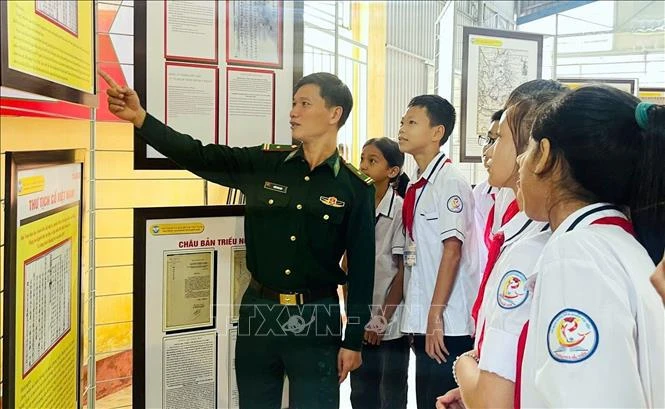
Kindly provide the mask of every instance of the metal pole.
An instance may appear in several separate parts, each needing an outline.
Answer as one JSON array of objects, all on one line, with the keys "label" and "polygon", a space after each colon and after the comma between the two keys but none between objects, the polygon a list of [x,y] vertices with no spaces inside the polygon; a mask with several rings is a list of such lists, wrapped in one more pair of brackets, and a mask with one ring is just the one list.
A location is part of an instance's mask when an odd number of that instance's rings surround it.
[{"label": "metal pole", "polygon": [[[457,5],[457,1],[450,1],[449,7],[452,7],[453,19],[452,51],[452,62],[450,95],[450,99],[451,103],[455,104],[455,81],[457,61],[457,41],[458,36],[457,34],[458,30]],[[453,143],[450,139],[446,145],[448,148],[446,153],[444,149],[444,152],[448,157],[452,158],[454,153],[453,148]],[[458,136],[458,140],[461,141],[461,137]]]},{"label": "metal pole", "polygon": [[96,145],[96,108],[91,108],[90,135],[90,156],[89,165],[90,169],[89,188],[89,204],[88,208],[89,222],[89,235],[88,239],[89,255],[88,267],[89,271],[88,278],[88,369],[88,409],[94,409],[96,397],[96,367],[95,344],[95,265],[95,246],[96,224],[95,220],[96,196],[96,169],[95,165]]},{"label": "metal pole", "polygon": [[339,46],[338,42],[339,30],[338,22],[339,16],[339,1],[335,1],[334,29],[334,74],[338,76],[338,52]]},{"label": "metal pole", "polygon": [[552,77],[553,79],[557,79],[557,63],[558,57],[557,59],[558,49],[558,31],[559,15],[557,12],[555,15],[555,32],[553,48],[553,58]]}]

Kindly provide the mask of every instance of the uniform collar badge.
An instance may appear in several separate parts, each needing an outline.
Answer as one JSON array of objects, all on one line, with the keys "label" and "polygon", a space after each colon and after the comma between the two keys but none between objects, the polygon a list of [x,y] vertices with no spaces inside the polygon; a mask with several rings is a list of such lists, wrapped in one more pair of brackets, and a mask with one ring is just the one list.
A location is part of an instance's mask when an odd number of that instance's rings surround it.
[{"label": "uniform collar badge", "polygon": [[324,204],[332,207],[341,208],[345,206],[345,202],[338,200],[336,197],[332,196],[330,197],[320,196],[320,202]]}]

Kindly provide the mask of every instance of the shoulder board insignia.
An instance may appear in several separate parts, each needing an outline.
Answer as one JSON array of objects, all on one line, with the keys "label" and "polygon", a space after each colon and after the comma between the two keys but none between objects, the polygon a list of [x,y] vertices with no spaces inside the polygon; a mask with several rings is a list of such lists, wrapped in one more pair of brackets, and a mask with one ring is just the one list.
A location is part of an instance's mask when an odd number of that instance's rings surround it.
[{"label": "shoulder board insignia", "polygon": [[345,166],[355,175],[362,181],[367,185],[370,185],[374,183],[374,180],[370,177],[366,175],[362,172],[352,165],[345,161],[343,161]]},{"label": "shoulder board insignia", "polygon": [[266,152],[284,152],[291,151],[295,150],[298,146],[299,145],[273,144],[263,144],[262,146],[262,150]]}]

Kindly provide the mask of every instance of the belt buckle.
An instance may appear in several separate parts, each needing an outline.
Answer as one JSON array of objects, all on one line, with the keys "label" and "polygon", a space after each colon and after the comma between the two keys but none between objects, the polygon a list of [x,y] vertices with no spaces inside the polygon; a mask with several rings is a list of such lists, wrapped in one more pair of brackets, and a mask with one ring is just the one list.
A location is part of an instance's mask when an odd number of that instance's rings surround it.
[{"label": "belt buckle", "polygon": [[281,293],[280,292],[279,297],[280,304],[285,305],[297,305],[298,295],[301,295],[297,293],[293,294],[287,294]]}]

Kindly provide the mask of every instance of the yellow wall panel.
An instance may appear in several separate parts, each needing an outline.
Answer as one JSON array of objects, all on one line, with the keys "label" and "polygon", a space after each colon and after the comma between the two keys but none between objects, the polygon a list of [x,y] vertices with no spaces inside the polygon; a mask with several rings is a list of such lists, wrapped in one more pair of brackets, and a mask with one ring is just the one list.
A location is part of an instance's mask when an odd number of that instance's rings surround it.
[{"label": "yellow wall panel", "polygon": [[96,151],[103,150],[133,151],[134,142],[133,131],[133,126],[131,123],[123,122],[95,122],[96,145],[95,147]]},{"label": "yellow wall panel", "polygon": [[[88,328],[90,324],[89,319],[89,300],[87,296],[81,298],[81,326],[80,326],[82,334],[82,356],[86,361],[89,354],[89,350],[88,346],[89,340]],[[81,363],[85,365],[87,361]]]},{"label": "yellow wall panel", "polygon": [[109,209],[107,210],[97,210],[95,213],[95,234],[96,238],[123,237],[132,237],[133,233],[133,209]]},{"label": "yellow wall panel", "polygon": [[369,15],[368,60],[368,100],[372,102],[368,106],[367,116],[368,124],[368,138],[380,137],[384,136],[395,137],[394,135],[384,135],[385,101],[385,84],[386,38],[387,32],[386,27],[387,21],[386,6],[386,2],[380,1],[369,3]]},{"label": "yellow wall panel", "polygon": [[40,118],[10,117],[4,116],[0,118],[0,133],[2,137],[0,141],[0,152],[11,151],[46,150],[81,148],[89,148],[90,138],[90,121],[84,120]]},{"label": "yellow wall panel", "polygon": [[224,186],[223,186],[210,182],[207,183],[208,197],[208,205],[226,205],[229,192],[229,188]]},{"label": "yellow wall panel", "polygon": [[167,171],[153,170],[144,170],[136,171],[133,169],[134,163],[134,152],[112,151],[99,151],[95,153],[96,161],[96,180],[105,179],[198,179],[198,177],[188,171],[180,170],[171,170]]},{"label": "yellow wall panel", "polygon": [[113,208],[120,208],[186,205],[203,205],[203,180],[126,180],[122,181],[108,180],[96,182],[96,204],[98,209]]},{"label": "yellow wall panel", "polygon": [[119,267],[97,267],[95,275],[95,291],[98,296],[126,293],[131,293],[133,290],[133,266],[121,266]]},{"label": "yellow wall panel", "polygon": [[6,164],[5,163],[6,157],[4,152],[0,154],[0,201],[4,199],[5,193],[5,168]]},{"label": "yellow wall panel", "polygon": [[124,265],[129,265],[133,263],[133,240],[130,238],[120,238],[118,239],[99,239],[95,240],[95,249],[96,267],[102,267]]},{"label": "yellow wall panel", "polygon": [[8,206],[4,201],[0,201],[0,246],[4,245],[4,236],[5,216],[5,212],[4,208]]},{"label": "yellow wall panel", "polygon": [[5,250],[4,246],[0,246],[0,291],[4,291],[4,259],[3,261],[4,254],[4,250]]},{"label": "yellow wall panel", "polygon": [[95,354],[130,349],[132,346],[132,333],[133,325],[130,321],[124,323],[120,323],[95,326],[95,334],[96,338],[95,347]]},{"label": "yellow wall panel", "polygon": [[96,297],[95,304],[95,321],[96,325],[110,324],[115,323],[130,321],[132,320],[132,304],[133,294],[122,294],[123,295],[100,296]]}]

